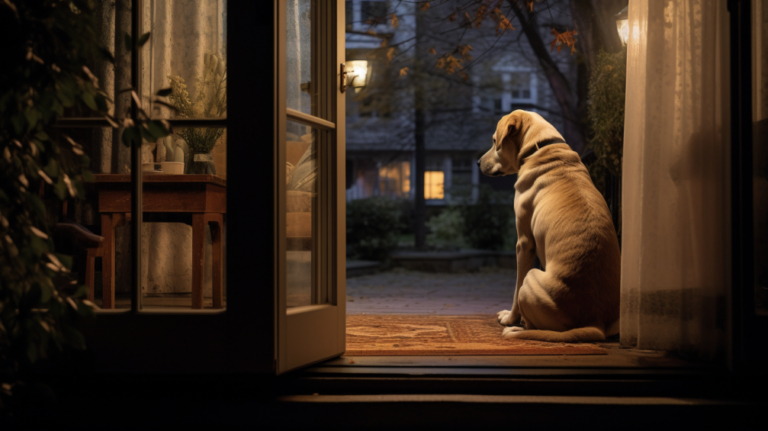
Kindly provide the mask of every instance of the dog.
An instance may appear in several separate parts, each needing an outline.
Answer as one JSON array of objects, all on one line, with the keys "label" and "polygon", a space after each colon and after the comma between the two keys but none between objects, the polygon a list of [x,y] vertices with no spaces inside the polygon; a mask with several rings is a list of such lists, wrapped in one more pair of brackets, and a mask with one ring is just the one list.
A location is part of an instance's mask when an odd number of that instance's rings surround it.
[{"label": "dog", "polygon": [[[619,333],[620,269],[620,249],[610,212],[605,201],[594,185],[578,154],[571,149],[557,130],[537,113],[517,110],[499,120],[494,136],[492,148],[477,161],[483,174],[490,176],[519,175],[515,184],[514,207],[518,237],[516,246],[517,280],[511,310],[503,310],[497,313],[499,323],[505,327],[502,333],[504,337],[555,342],[600,341]],[[537,256],[544,270],[532,268]]]}]

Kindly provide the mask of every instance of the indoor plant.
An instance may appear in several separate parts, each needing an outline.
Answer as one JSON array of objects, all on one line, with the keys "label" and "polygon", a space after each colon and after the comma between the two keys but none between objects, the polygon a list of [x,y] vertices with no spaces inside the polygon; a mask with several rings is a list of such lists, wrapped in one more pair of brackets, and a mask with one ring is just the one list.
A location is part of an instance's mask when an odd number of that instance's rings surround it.
[{"label": "indoor plant", "polygon": [[[168,75],[172,89],[169,99],[175,109],[178,118],[217,118],[226,115],[226,69],[224,61],[213,54],[205,54],[203,73],[197,80],[195,87],[195,98],[191,101],[185,80],[177,75]],[[176,133],[186,142],[189,153],[186,158],[185,173],[192,174],[215,174],[215,169],[211,152],[217,142],[224,132],[224,128],[185,128]]]}]

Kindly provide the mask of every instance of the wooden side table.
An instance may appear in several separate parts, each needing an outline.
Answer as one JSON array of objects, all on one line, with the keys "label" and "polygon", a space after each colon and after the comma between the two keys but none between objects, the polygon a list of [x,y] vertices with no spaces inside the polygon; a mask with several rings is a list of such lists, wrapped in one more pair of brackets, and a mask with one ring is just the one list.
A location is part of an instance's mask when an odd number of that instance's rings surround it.
[{"label": "wooden side table", "polygon": [[[173,175],[155,174],[143,176],[143,212],[166,213],[191,213],[193,233],[192,255],[192,309],[203,309],[205,269],[204,263],[205,241],[205,226],[210,224],[212,237],[212,274],[213,308],[223,308],[222,265],[222,231],[226,209],[226,179],[213,175]],[[99,210],[101,217],[103,244],[102,270],[103,274],[103,298],[102,308],[111,309],[115,307],[115,228],[123,225],[130,220],[131,203],[130,182],[130,174],[98,174],[95,181],[98,192]]]}]

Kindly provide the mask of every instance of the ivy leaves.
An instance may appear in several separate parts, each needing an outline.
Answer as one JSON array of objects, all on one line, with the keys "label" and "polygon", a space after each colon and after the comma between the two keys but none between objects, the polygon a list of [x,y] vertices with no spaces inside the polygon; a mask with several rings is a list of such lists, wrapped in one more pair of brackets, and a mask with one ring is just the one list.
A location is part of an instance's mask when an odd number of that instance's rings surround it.
[{"label": "ivy leaves", "polygon": [[[98,44],[90,2],[77,0],[67,4],[59,2],[4,2],[0,0],[0,18],[5,38],[0,53],[0,145],[0,371],[14,371],[21,362],[33,362],[48,355],[51,348],[85,348],[85,340],[76,327],[78,319],[93,315],[93,304],[85,299],[86,289],[71,279],[72,258],[58,252],[53,241],[46,204],[58,205],[58,201],[85,197],[83,183],[95,179],[89,168],[91,162],[85,148],[71,136],[52,132],[55,122],[69,111],[78,115],[101,116],[114,128],[126,126],[128,145],[141,145],[144,140],[152,142],[170,133],[168,122],[149,119],[136,92],[128,88],[139,109],[136,118],[118,118],[109,112],[113,101],[100,87],[98,78],[84,65],[99,59],[115,63],[114,54]],[[141,49],[150,39],[150,33],[124,40],[132,49]],[[39,196],[45,190],[45,201]]]}]

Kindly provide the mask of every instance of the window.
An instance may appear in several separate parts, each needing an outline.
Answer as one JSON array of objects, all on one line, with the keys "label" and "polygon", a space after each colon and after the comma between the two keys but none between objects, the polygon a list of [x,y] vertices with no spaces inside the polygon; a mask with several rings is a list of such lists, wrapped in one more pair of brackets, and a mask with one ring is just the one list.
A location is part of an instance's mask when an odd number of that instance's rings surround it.
[{"label": "window", "polygon": [[500,72],[493,76],[476,83],[479,87],[475,101],[474,113],[482,114],[505,115],[516,109],[518,104],[530,110],[529,105],[536,104],[538,100],[536,88],[536,73],[526,72]]},{"label": "window", "polygon": [[[90,67],[114,102],[113,111],[118,119],[129,112],[132,102],[123,88],[133,88],[149,118],[168,120],[173,133],[152,143],[146,139],[135,153],[121,143],[122,128],[110,129],[106,120],[84,122],[76,118],[63,121],[62,126],[83,126],[77,134],[90,155],[96,179],[89,198],[94,200],[90,206],[77,202],[66,217],[100,232],[104,239],[101,246],[87,250],[76,248],[76,255],[83,260],[90,297],[101,309],[165,310],[224,308],[226,303],[226,268],[227,124],[227,81],[228,69],[226,35],[227,1],[223,0],[176,5],[157,0],[136,1],[137,10],[109,7],[107,2],[96,2],[97,11],[105,18],[97,23],[97,31],[113,42],[105,47],[115,55],[114,68],[100,62]],[[131,20],[142,34],[152,35],[139,51],[138,64],[132,66],[130,51],[122,41],[122,34],[130,31]],[[132,212],[130,202],[140,196],[144,211]],[[168,96],[156,96],[159,90],[168,88],[173,92]],[[141,271],[136,274],[132,261],[141,260]],[[178,196],[188,196],[195,204],[186,203]],[[131,231],[142,230],[139,238],[132,238]],[[179,28],[189,29],[183,36],[177,35]],[[207,23],[203,26],[194,25],[201,19]],[[101,260],[101,275],[96,271]],[[130,172],[142,172],[133,177]]]},{"label": "window", "polygon": [[425,199],[429,200],[438,199],[444,199],[444,172],[440,171],[425,171]]},{"label": "window", "polygon": [[410,179],[411,171],[409,162],[403,161],[402,162],[392,163],[382,167],[379,170],[379,191],[382,196],[391,196],[401,198],[408,198],[410,190]]}]

